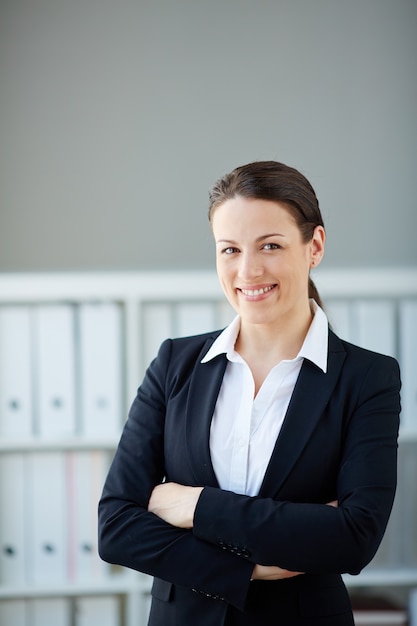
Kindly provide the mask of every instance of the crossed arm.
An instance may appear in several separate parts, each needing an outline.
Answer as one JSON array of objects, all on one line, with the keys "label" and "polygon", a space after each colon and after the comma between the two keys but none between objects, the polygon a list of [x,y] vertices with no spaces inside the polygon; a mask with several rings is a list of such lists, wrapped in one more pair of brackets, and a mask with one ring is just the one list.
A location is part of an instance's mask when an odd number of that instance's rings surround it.
[{"label": "crossed arm", "polygon": [[[396,433],[398,426],[398,373],[388,360],[372,362],[372,376],[361,374],[362,382],[346,410],[348,428],[343,439],[343,450],[335,488],[317,492],[320,504],[302,503],[302,496],[293,502],[288,490],[281,500],[242,496],[213,487],[192,487],[170,482],[159,484],[165,474],[182,481],[182,466],[173,464],[183,448],[176,449],[167,468],[164,448],[166,420],[166,371],[161,366],[167,359],[154,363],[134,403],[104,488],[99,510],[99,551],[104,560],[132,568],[185,587],[195,587],[223,597],[232,605],[244,606],[250,578],[269,579],[293,576],[301,572],[358,572],[372,557],[384,530],[395,490]],[[322,474],[328,475],[328,465],[332,459],[331,448],[325,458],[329,463],[317,465],[318,478],[306,474],[306,481],[315,485]],[[247,546],[250,556],[242,558],[220,542],[232,541],[237,546]],[[338,507],[325,506],[326,495],[340,498]],[[175,422],[176,429],[184,424]],[[279,563],[283,569],[274,567]]]},{"label": "crossed arm", "polygon": [[[178,484],[178,483],[169,482],[157,485],[153,490],[148,505],[148,511],[153,513],[168,523],[179,528],[190,529],[193,527],[194,514],[203,487],[191,487]],[[301,574],[303,572],[295,572],[284,569],[277,566],[267,566],[256,564],[252,574],[252,579],[265,580],[274,580],[293,577]],[[328,505],[337,507],[337,501],[329,502]]]}]

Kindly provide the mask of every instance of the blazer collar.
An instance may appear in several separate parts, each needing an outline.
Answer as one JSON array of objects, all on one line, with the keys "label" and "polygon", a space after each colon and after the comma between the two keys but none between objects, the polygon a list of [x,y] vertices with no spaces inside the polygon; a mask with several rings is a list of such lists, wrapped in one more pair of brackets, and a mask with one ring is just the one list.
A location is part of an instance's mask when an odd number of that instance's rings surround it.
[{"label": "blazer collar", "polygon": [[304,448],[307,444],[331,396],[340,374],[346,355],[345,349],[337,336],[329,329],[329,349],[327,374],[309,361],[305,360],[301,369],[280,433],[278,437],[260,489],[260,495],[272,497],[279,491]]},{"label": "blazer collar", "polygon": [[[261,486],[260,495],[271,497],[277,493],[306,445],[331,396],[338,379],[346,355],[342,343],[333,332],[329,330],[329,349],[327,374],[306,359],[301,369],[286,415],[281,431],[276,443]],[[200,362],[215,338],[213,335],[204,345],[198,358],[192,374],[186,410],[186,432],[188,456],[196,485],[219,487],[211,461],[209,446],[211,421],[227,363],[226,355],[220,355],[205,363]]]},{"label": "blazer collar", "polygon": [[227,363],[227,359],[224,353],[205,363],[200,362],[214,340],[216,336],[212,336],[204,345],[198,358],[192,374],[186,409],[186,428],[187,450],[196,485],[219,487],[212,465],[209,446],[211,422]]}]

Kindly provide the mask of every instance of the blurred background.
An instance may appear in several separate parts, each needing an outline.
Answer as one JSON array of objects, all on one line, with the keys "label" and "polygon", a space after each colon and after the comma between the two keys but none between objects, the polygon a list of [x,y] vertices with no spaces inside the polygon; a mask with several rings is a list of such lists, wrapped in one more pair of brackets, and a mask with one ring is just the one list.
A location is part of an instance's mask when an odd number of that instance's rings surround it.
[{"label": "blurred background", "polygon": [[280,160],[301,170],[311,181],[319,197],[329,235],[325,267],[402,266],[417,264],[417,214],[414,195],[417,154],[417,4],[415,0],[215,0],[204,2],[184,0],[0,0],[0,271],[94,269],[212,268],[212,243],[207,221],[208,190],[218,177],[242,163],[262,159]]},{"label": "blurred background", "polygon": [[144,626],[148,620],[150,580],[146,576],[105,565],[97,556],[96,509],[102,485],[135,389],[164,337],[199,332],[226,324],[230,318],[214,274],[214,249],[207,217],[209,188],[225,172],[252,160],[275,159],[301,170],[312,183],[319,198],[328,236],[325,260],[316,276],[334,327],[345,339],[399,358],[403,375],[403,408],[398,495],[384,542],[371,566],[358,578],[347,580],[365,614],[355,613],[356,624],[417,624],[417,502],[415,482],[417,471],[417,209],[415,199],[417,151],[417,0],[0,0],[0,626]]}]

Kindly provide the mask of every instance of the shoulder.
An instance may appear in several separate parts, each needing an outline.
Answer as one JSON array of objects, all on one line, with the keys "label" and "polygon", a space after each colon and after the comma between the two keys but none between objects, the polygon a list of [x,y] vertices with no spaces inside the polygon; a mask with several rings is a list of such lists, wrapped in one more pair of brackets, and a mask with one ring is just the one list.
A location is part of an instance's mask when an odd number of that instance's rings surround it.
[{"label": "shoulder", "polygon": [[166,339],[161,345],[157,356],[157,360],[169,361],[171,365],[186,363],[195,363],[202,359],[209,349],[212,344],[222,331],[222,329],[201,334],[184,337]]},{"label": "shoulder", "polygon": [[216,338],[221,331],[213,331],[213,332],[186,337],[165,339],[162,343],[157,354],[148,366],[139,389],[139,395],[144,396],[161,397],[168,394],[168,390],[177,390],[188,384],[193,372]]},{"label": "shoulder", "polygon": [[383,376],[389,379],[399,381],[400,375],[398,362],[394,357],[366,349],[339,338],[333,331],[329,329],[329,360],[334,353],[344,353],[344,370],[350,370],[355,373],[357,377],[369,376],[379,377]]}]

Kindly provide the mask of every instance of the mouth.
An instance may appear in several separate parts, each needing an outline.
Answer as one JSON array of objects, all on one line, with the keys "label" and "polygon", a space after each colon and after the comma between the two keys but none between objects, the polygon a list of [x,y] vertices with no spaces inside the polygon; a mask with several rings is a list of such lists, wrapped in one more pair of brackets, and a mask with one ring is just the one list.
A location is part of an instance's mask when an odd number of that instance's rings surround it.
[{"label": "mouth", "polygon": [[272,284],[274,285],[269,285],[264,287],[260,287],[252,289],[238,288],[238,292],[239,291],[244,295],[248,297],[254,297],[261,296],[269,292],[275,288],[277,284]]}]

